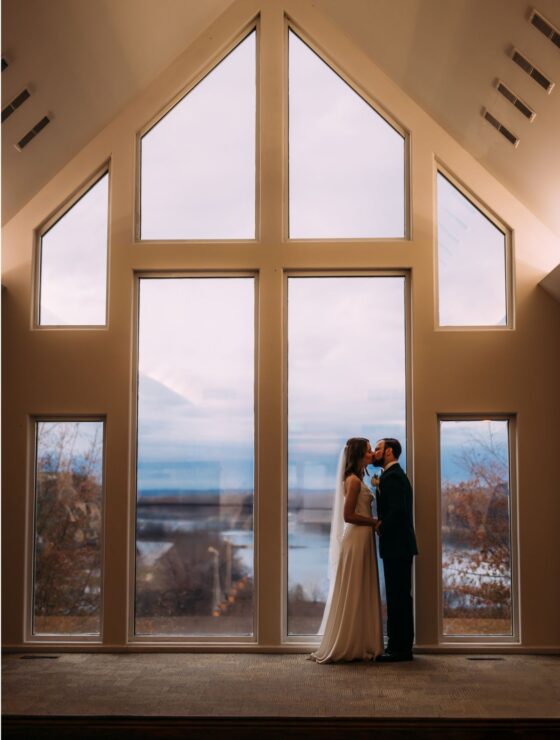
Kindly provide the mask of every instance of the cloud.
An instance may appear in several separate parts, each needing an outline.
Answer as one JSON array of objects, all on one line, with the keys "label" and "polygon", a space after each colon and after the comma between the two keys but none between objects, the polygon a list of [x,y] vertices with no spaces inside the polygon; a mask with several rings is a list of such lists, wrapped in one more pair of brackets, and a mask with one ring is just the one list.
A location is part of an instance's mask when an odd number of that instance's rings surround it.
[{"label": "cloud", "polygon": [[108,228],[108,175],[104,175],[43,237],[41,244],[41,273],[40,320],[43,325],[105,325],[106,315],[107,250]]},{"label": "cloud", "polygon": [[254,239],[255,233],[256,33],[252,33],[216,67],[149,132],[142,138],[141,227],[143,239],[232,239],[239,238]]},{"label": "cloud", "polygon": [[506,325],[505,256],[505,235],[446,179],[440,174],[438,178],[438,251],[439,281],[439,302],[440,324],[445,325]]},{"label": "cloud", "polygon": [[[151,488],[159,470],[163,480],[179,481],[183,466],[165,474],[159,464],[205,465],[225,461],[229,485],[246,484],[248,468],[252,469],[254,429],[254,281],[249,278],[154,278],[141,280],[140,303],[139,461],[145,482],[149,465]],[[405,436],[404,279],[397,277],[289,278],[288,313],[289,465],[316,471],[303,477],[321,488],[332,476],[341,442],[352,435],[376,438],[385,435]],[[191,466],[187,478],[192,481],[208,475],[202,468],[196,473]]]},{"label": "cloud", "polygon": [[289,37],[289,93],[290,237],[297,238],[404,237],[404,138],[291,31]]}]

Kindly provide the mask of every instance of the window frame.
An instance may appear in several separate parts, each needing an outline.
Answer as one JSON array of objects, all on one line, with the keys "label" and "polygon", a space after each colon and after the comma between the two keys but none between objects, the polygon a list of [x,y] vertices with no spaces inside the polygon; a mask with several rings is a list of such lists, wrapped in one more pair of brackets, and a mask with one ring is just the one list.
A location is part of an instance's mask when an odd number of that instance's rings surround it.
[{"label": "window frame", "polygon": [[[433,161],[433,223],[434,245],[433,249],[434,259],[433,267],[434,271],[434,332],[460,332],[515,331],[515,307],[514,240],[515,234],[514,230],[477,196],[473,190],[465,184],[436,156]],[[464,325],[460,324],[448,325],[440,325],[439,254],[438,183],[438,174],[444,177],[463,197],[504,235],[504,291],[506,315],[506,323],[502,325]]]},{"label": "window frame", "polygon": [[[182,84],[175,94],[162,106],[156,112],[135,134],[135,159],[133,215],[134,219],[132,240],[135,247],[143,245],[149,246],[183,244],[225,245],[230,244],[237,246],[244,244],[254,245],[261,242],[260,220],[261,204],[261,176],[260,97],[261,79],[260,46],[261,34],[259,13],[236,32],[232,38],[210,57],[206,57],[204,62],[187,82]],[[255,139],[254,143],[255,157],[255,178],[254,211],[255,235],[252,239],[240,238],[209,238],[143,239],[141,235],[142,204],[141,195],[142,173],[142,139],[185,98],[216,68],[253,32],[255,32]]]},{"label": "window frame", "polygon": [[[60,204],[56,208],[34,231],[33,237],[31,298],[32,302],[30,313],[32,331],[108,331],[110,327],[109,307],[110,303],[110,270],[111,256],[112,192],[111,159],[108,159]],[[107,220],[107,240],[105,284],[105,324],[52,324],[46,325],[40,323],[40,313],[42,266],[42,241],[44,236],[83,198],[107,175],[108,179]]]},{"label": "window frame", "polygon": [[[502,331],[515,329],[515,231],[481,201],[467,185],[462,184],[439,158],[439,154],[446,157],[455,170],[463,173],[467,181],[480,184],[487,202],[493,202],[507,214],[515,214],[515,203],[511,204],[502,188],[480,168],[465,159],[464,150],[450,144],[434,123],[427,126],[402,90],[392,91],[392,87],[376,87],[375,80],[384,78],[381,70],[377,78],[373,64],[369,64],[360,50],[349,46],[343,34],[330,20],[317,17],[313,9],[297,8],[302,23],[317,39],[316,45],[303,29],[285,13],[284,9],[274,4],[261,4],[257,16],[253,8],[231,14],[210,27],[200,39],[192,44],[192,48],[170,72],[158,77],[159,87],[148,88],[110,131],[99,138],[80,155],[79,173],[76,177],[76,167],[66,168],[29,211],[32,222],[20,238],[23,246],[28,245],[31,257],[25,256],[21,264],[27,280],[31,266],[31,300],[27,281],[21,280],[26,312],[29,305],[31,320],[24,318],[32,330],[83,332],[65,343],[64,357],[73,371],[79,366],[79,351],[71,344],[75,339],[85,339],[87,331],[115,329],[114,335],[104,335],[100,347],[104,358],[109,357],[109,350],[124,342],[118,397],[113,389],[96,389],[94,409],[102,408],[105,415],[78,414],[72,399],[65,399],[64,390],[55,383],[47,390],[48,396],[37,405],[37,395],[24,386],[21,402],[41,413],[28,415],[29,408],[24,409],[30,430],[26,440],[28,457],[25,507],[26,545],[17,548],[24,564],[23,599],[17,598],[15,608],[18,621],[16,639],[20,639],[21,621],[28,620],[34,602],[29,600],[29,572],[33,578],[34,538],[33,534],[35,497],[36,449],[35,420],[104,420],[104,480],[102,599],[108,598],[103,603],[102,632],[92,640],[82,637],[67,639],[63,636],[33,636],[24,623],[23,642],[55,642],[63,650],[69,645],[79,646],[86,642],[104,643],[91,648],[95,650],[114,647],[147,653],[152,648],[166,652],[180,650],[227,652],[300,652],[317,644],[309,642],[309,636],[288,636],[287,627],[287,419],[282,404],[287,405],[287,353],[277,336],[286,334],[285,300],[282,296],[287,276],[386,276],[392,274],[405,275],[406,363],[406,416],[409,477],[414,478],[415,459],[412,436],[417,436],[416,429],[430,429],[432,415],[445,420],[488,418],[488,414],[440,414],[432,408],[433,398],[419,398],[412,385],[412,347],[417,348],[416,335],[421,342],[432,332],[431,342],[435,345],[438,331]],[[134,616],[135,560],[132,533],[136,531],[136,462],[137,418],[134,414],[137,402],[137,292],[138,278],[143,276],[164,277],[188,277],[255,276],[255,385],[254,404],[255,454],[254,461],[255,481],[253,507],[254,535],[254,634],[248,639],[208,636],[179,638],[162,636],[158,641],[154,636],[134,636]],[[344,81],[396,130],[402,130],[405,141],[405,232],[403,237],[384,238],[289,239],[288,129],[287,98],[288,93],[287,76],[288,53],[287,42],[281,47],[282,31],[286,36],[290,28],[306,44]],[[250,240],[142,240],[139,236],[140,202],[140,155],[139,138],[211,72],[253,29],[257,32],[256,53],[256,129],[255,152],[256,175],[255,214],[255,238]],[[467,199],[502,231],[506,228],[506,326],[439,326],[437,236],[437,175],[438,171],[452,183]],[[40,281],[40,240],[42,230],[50,228],[102,175],[104,167],[109,176],[109,198],[106,303],[106,325],[38,325],[35,318],[38,314]],[[427,442],[430,450],[434,451],[434,459],[426,465],[418,466],[417,479],[424,487],[429,480],[429,489],[422,491],[424,502],[419,495],[416,522],[421,518],[425,534],[429,535],[427,558],[431,560],[435,543],[441,576],[441,502],[439,460],[441,448],[438,428]],[[434,643],[437,631],[440,652],[475,652],[477,644],[460,644],[464,639],[450,641],[436,625],[435,609],[441,617],[441,577],[420,565],[418,574],[428,586],[427,597],[423,606],[417,605],[420,626],[423,631],[421,649],[432,649],[427,640]],[[512,549],[512,618],[517,620],[518,640],[515,646],[520,646],[520,610],[523,605],[526,621],[534,622],[530,604],[521,605],[519,575],[519,553],[514,557]],[[263,581],[259,591],[259,573],[267,575],[271,570],[261,552],[265,539],[274,539],[273,548],[281,554],[278,570],[282,572],[281,577]],[[520,456],[513,458],[510,449],[510,478],[516,501],[511,510],[512,543],[518,544],[520,491],[513,482]],[[106,421],[108,410],[114,415],[110,434],[123,451],[129,444],[124,457],[117,463],[108,458]],[[38,345],[21,344],[25,351],[32,351],[39,359],[55,349],[60,338],[55,335],[41,340]],[[107,491],[106,470],[115,479],[117,466],[130,466],[119,480],[127,479],[120,491]],[[259,463],[268,476],[272,467],[279,480],[273,482],[273,491],[259,491]],[[263,536],[259,541],[259,508],[266,524],[270,523],[273,514],[278,508],[278,527],[273,530],[263,529]],[[437,534],[433,536],[432,525],[425,525],[434,512],[424,509],[433,496],[437,511]],[[65,194],[85,172],[96,171],[69,199]],[[513,424],[517,427],[516,413],[502,415],[510,420],[509,445],[516,453],[517,436],[512,435]],[[64,400],[57,407],[72,411],[63,415],[42,413],[43,408],[51,409],[56,398]],[[391,105],[410,126],[409,130],[400,124],[386,111],[384,104]],[[417,382],[426,369],[418,364],[426,359],[426,351],[416,353]],[[110,327],[109,298],[115,301],[117,292],[125,298],[117,300],[117,310]],[[108,152],[114,152],[114,171],[110,159],[100,168],[93,170]],[[432,267],[423,247],[430,248],[433,239],[435,260]],[[279,370],[270,383],[266,383],[266,375],[274,365]],[[434,321],[432,326],[430,314],[430,290],[434,304]],[[37,229],[34,224],[44,217],[45,212],[52,213]],[[10,405],[9,412],[13,418],[20,406]],[[272,336],[270,350],[261,348],[268,342],[269,329]],[[494,371],[485,371],[482,376],[487,379],[494,377]],[[430,181],[430,162],[434,163],[434,180]],[[20,280],[19,275],[9,283],[8,291]],[[331,53],[345,65],[340,66],[332,61]],[[377,100],[378,89],[383,92],[384,103]],[[55,210],[51,211],[53,200],[61,195]],[[148,249],[147,253],[134,247],[144,244]],[[435,491],[432,484],[435,474],[439,477]],[[454,399],[461,393],[456,389],[450,392]],[[265,34],[261,33],[260,18],[262,14]],[[463,408],[477,408],[476,404],[466,403]],[[270,597],[270,609],[261,606]],[[420,396],[425,395],[425,388],[419,386]],[[110,556],[105,569],[106,549]],[[518,219],[510,215],[511,222],[517,224]],[[412,316],[412,296],[416,311]],[[16,595],[21,593],[21,584],[15,591]],[[10,492],[10,507],[15,507]],[[514,588],[518,603],[513,603]],[[117,245],[113,254],[111,240]],[[270,464],[266,462],[266,455],[273,460]],[[126,316],[119,310],[126,306]],[[465,349],[465,342],[459,342],[461,349]],[[271,498],[275,504],[273,509],[269,505]],[[514,341],[513,351],[515,356],[517,346]],[[264,457],[259,459],[259,446]],[[262,413],[259,420],[259,401]],[[505,647],[502,640],[497,647]],[[285,353],[280,361],[280,350]],[[269,454],[274,447],[274,455]]]},{"label": "window frame", "polygon": [[[282,571],[281,575],[282,587],[282,620],[281,647],[306,647],[313,650],[319,643],[322,637],[310,635],[290,635],[288,631],[288,559],[289,555],[288,538],[288,421],[288,330],[288,283],[290,278],[297,277],[306,278],[329,277],[333,278],[362,277],[396,277],[404,279],[403,292],[404,303],[403,307],[405,335],[404,339],[405,403],[405,418],[407,461],[407,474],[414,489],[414,464],[415,448],[413,436],[413,421],[412,417],[414,404],[412,378],[412,316],[411,287],[412,277],[410,269],[338,269],[285,269],[283,276],[283,351],[282,428],[283,447],[282,452],[282,516],[281,520],[282,552]],[[413,563],[412,574],[412,590],[415,605],[415,563]],[[414,503],[413,520],[416,520],[415,514],[418,503],[415,497]],[[413,618],[416,625],[416,609]]]},{"label": "window frame", "polygon": [[[328,52],[322,49],[290,15],[284,14],[284,68],[286,97],[284,131],[284,145],[286,170],[284,188],[284,200],[285,206],[283,224],[284,242],[293,245],[304,244],[353,243],[400,243],[412,241],[411,172],[411,132],[380,101],[372,97]],[[404,203],[403,226],[403,236],[395,237],[372,236],[368,237],[334,237],[330,238],[312,237],[290,237],[290,193],[289,104],[289,32],[294,33],[328,68],[346,84],[395,131],[403,137],[404,171],[403,195]]]},{"label": "window frame", "polygon": [[[78,413],[64,414],[57,413],[49,414],[30,414],[27,419],[28,460],[27,465],[28,474],[27,501],[25,562],[24,569],[24,643],[53,643],[65,645],[95,644],[100,646],[104,641],[106,561],[107,475],[107,418],[105,414]],[[35,549],[36,527],[37,477],[38,427],[40,422],[102,422],[103,438],[102,451],[103,459],[101,467],[102,473],[101,485],[102,495],[102,508],[100,542],[100,583],[101,587],[100,600],[100,634],[91,635],[75,633],[61,634],[34,634],[34,605],[35,601],[34,582],[36,556]]]},{"label": "window frame", "polygon": [[[522,641],[520,623],[519,541],[519,521],[518,512],[519,504],[517,470],[517,415],[513,413],[438,413],[436,417],[437,453],[437,557],[438,575],[437,579],[438,605],[438,646],[495,647],[507,645],[521,645]],[[442,473],[441,432],[442,422],[455,421],[506,421],[508,425],[508,464],[510,491],[510,538],[512,635],[445,635],[443,628],[443,581],[442,558],[442,539],[441,535],[442,519],[441,503],[442,497]]]},{"label": "window frame", "polygon": [[[259,545],[259,493],[258,444],[259,422],[258,393],[259,315],[259,271],[231,269],[201,270],[186,269],[182,270],[135,270],[133,292],[132,345],[130,414],[130,467],[129,472],[130,490],[128,526],[129,535],[128,562],[128,590],[127,645],[155,645],[176,646],[210,649],[218,647],[236,648],[259,645],[259,565],[258,561]],[[254,329],[253,388],[253,449],[254,453],[253,490],[253,631],[253,635],[137,635],[135,631],[136,603],[137,474],[138,456],[138,386],[140,311],[140,282],[144,279],[165,279],[248,278],[253,279],[254,301],[253,325]]]}]

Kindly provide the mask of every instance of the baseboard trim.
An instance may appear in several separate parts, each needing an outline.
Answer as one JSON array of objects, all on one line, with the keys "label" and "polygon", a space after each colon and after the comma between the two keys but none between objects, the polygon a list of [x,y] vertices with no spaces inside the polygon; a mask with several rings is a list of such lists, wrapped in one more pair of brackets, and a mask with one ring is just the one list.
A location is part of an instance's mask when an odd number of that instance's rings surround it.
[{"label": "baseboard trim", "polygon": [[262,737],[265,732],[268,739],[320,737],[329,740],[339,738],[347,733],[357,740],[370,738],[373,731],[377,740],[409,738],[413,732],[416,740],[426,740],[433,738],[452,738],[456,740],[481,740],[516,737],[534,740],[555,737],[560,731],[560,718],[500,719],[385,718],[322,717],[318,718],[280,717],[188,717],[60,716],[36,716],[4,715],[2,724],[3,734],[7,739],[28,737],[39,738],[55,737],[63,739],[79,736],[81,740],[119,736],[130,738],[166,738],[203,737],[207,739],[222,738],[227,734],[228,740]]},{"label": "baseboard trim", "polygon": [[[40,642],[3,645],[2,654],[67,652],[84,653],[182,653],[225,653],[304,654],[316,649],[317,644],[285,644],[280,646],[274,645],[197,644],[180,642],[153,642],[131,643],[127,645],[117,645],[68,642]],[[560,646],[553,646],[498,644],[481,643],[477,644],[453,644],[414,646],[414,654],[498,654],[541,655],[560,655]]]}]

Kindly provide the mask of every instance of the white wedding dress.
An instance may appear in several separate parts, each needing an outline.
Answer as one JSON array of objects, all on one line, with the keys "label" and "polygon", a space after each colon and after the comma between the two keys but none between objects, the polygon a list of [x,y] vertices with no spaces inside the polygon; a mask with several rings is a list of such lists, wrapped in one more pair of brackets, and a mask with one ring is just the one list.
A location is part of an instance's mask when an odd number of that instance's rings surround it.
[{"label": "white wedding dress", "polygon": [[[320,646],[309,658],[319,663],[359,660],[372,660],[383,651],[382,619],[377,564],[375,536],[371,527],[345,523],[334,584],[326,606],[328,610],[323,619],[324,633]],[[358,515],[372,516],[371,507],[373,495],[362,481],[355,511]]]}]

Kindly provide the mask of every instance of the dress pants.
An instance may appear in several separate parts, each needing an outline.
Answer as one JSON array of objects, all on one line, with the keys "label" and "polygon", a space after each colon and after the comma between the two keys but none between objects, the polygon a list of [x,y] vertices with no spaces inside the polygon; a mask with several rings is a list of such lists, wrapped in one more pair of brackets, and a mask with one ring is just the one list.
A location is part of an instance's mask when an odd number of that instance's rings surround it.
[{"label": "dress pants", "polygon": [[387,624],[388,640],[387,651],[397,653],[411,653],[414,637],[412,586],[412,556],[403,558],[383,558],[386,593],[387,611]]}]

